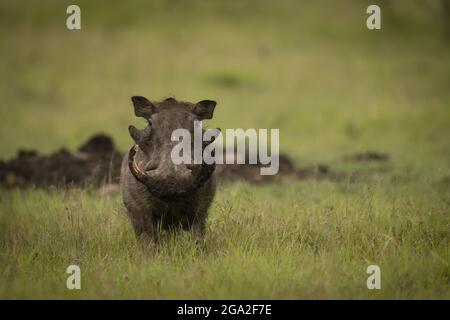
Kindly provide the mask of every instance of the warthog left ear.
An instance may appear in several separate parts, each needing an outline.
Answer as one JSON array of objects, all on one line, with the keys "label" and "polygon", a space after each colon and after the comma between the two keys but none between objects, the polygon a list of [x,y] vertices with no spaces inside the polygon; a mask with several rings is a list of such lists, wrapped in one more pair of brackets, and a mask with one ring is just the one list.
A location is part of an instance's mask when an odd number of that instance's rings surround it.
[{"label": "warthog left ear", "polygon": [[142,117],[146,119],[150,118],[152,114],[156,113],[157,111],[156,107],[146,98],[142,96],[133,96],[131,99],[133,103],[134,107],[135,115],[138,117]]},{"label": "warthog left ear", "polygon": [[193,106],[193,108],[192,112],[198,116],[200,120],[207,119],[212,119],[214,110],[216,105],[216,102],[211,100],[202,100]]}]

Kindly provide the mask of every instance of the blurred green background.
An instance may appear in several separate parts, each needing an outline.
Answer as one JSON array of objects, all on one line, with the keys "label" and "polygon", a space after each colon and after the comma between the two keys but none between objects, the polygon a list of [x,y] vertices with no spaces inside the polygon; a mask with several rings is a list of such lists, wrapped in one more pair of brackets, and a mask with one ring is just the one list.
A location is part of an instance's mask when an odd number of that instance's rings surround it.
[{"label": "blurred green background", "polygon": [[[306,180],[286,179],[262,186],[243,182],[220,186],[209,214],[205,250],[199,250],[186,234],[170,237],[148,253],[139,246],[124,213],[120,194],[103,196],[92,189],[0,190],[0,297],[7,298],[282,298],[448,298],[450,294],[449,206],[450,166],[450,61],[448,0],[338,1],[224,1],[80,1],[82,30],[66,30],[66,8],[73,1],[0,1],[0,158],[12,158],[19,147],[32,148],[47,153],[63,147],[74,150],[94,133],[103,132],[110,134],[123,152],[133,143],[126,130],[129,124],[144,126],[143,120],[134,117],[130,96],[143,95],[155,100],[170,96],[189,101],[212,99],[219,103],[210,125],[223,128],[280,128],[280,149],[292,157],[298,167],[321,162],[336,170],[360,171],[361,179],[353,181]],[[367,150],[390,153],[390,161],[372,164],[342,161],[343,155]],[[67,291],[65,270],[69,264],[80,264],[83,271],[82,290]],[[382,266],[382,290],[368,290],[366,267],[372,263]],[[366,29],[367,5],[378,4],[381,8],[382,30]]]},{"label": "blurred green background", "polygon": [[[428,169],[448,167],[450,122],[450,50],[444,32],[443,1],[257,1],[132,1],[122,2],[100,1],[76,1],[81,9],[82,30],[66,30],[66,8],[73,1],[2,1],[0,6],[1,60],[0,80],[1,156],[9,159],[19,147],[36,148],[46,153],[62,147],[74,149],[92,134],[101,131],[111,134],[122,151],[132,144],[126,129],[130,123],[141,123],[133,115],[130,99],[131,95],[143,95],[155,100],[170,96],[189,101],[214,98],[219,103],[211,125],[223,128],[280,128],[280,148],[298,162],[335,161],[345,153],[369,149],[387,152],[406,165]],[[381,6],[382,30],[366,29],[366,7],[373,3]]]}]

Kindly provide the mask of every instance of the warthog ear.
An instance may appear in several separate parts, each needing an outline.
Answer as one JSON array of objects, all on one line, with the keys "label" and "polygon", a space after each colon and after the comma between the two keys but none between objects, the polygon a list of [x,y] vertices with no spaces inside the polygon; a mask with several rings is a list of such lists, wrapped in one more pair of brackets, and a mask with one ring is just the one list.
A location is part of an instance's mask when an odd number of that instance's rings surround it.
[{"label": "warthog ear", "polygon": [[156,107],[146,98],[142,96],[133,96],[131,99],[133,103],[134,107],[135,115],[138,117],[142,117],[148,119],[150,118],[152,114],[157,112]]},{"label": "warthog ear", "polygon": [[212,119],[214,110],[216,105],[216,102],[211,100],[202,100],[193,106],[193,108],[192,112],[198,116],[200,120],[207,119]]}]

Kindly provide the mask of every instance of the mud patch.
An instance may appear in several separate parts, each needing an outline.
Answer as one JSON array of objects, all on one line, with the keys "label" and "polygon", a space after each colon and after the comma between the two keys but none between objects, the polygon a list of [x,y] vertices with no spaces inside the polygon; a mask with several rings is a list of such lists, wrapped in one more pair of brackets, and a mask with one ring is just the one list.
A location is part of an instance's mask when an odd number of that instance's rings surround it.
[{"label": "mud patch", "polygon": [[344,160],[349,161],[363,162],[366,161],[380,162],[384,162],[388,161],[390,157],[389,154],[385,153],[378,152],[372,151],[367,151],[365,152],[357,153],[350,155],[344,156]]},{"label": "mud patch", "polygon": [[[49,155],[41,155],[35,150],[19,150],[16,157],[9,161],[0,161],[0,185],[7,187],[26,187],[33,186],[45,188],[50,186],[63,187],[77,186],[84,187],[91,185],[96,186],[115,186],[112,190],[117,191],[117,186],[119,182],[121,162],[123,155],[116,148],[112,139],[104,134],[97,134],[89,139],[74,152],[63,149]],[[325,165],[319,165],[297,169],[290,158],[284,154],[280,154],[280,164],[278,176],[264,176],[260,175],[261,164],[251,164],[239,165],[231,164],[217,165],[215,174],[220,182],[230,182],[242,180],[252,183],[270,183],[282,176],[287,176],[297,179],[321,179],[340,180],[346,175],[335,172]],[[111,188],[109,187],[102,192],[109,193]]]},{"label": "mud patch", "polygon": [[120,173],[120,167],[122,155],[116,151],[112,139],[104,134],[97,134],[80,147],[77,152],[70,152],[66,149],[62,149],[50,155],[41,155],[35,150],[19,150],[17,156],[13,159],[7,162],[4,161],[0,162],[0,185],[11,187],[22,187],[31,186],[44,187],[55,186],[59,187],[72,186],[85,186],[89,184],[98,185],[110,182],[118,182],[118,177]]}]

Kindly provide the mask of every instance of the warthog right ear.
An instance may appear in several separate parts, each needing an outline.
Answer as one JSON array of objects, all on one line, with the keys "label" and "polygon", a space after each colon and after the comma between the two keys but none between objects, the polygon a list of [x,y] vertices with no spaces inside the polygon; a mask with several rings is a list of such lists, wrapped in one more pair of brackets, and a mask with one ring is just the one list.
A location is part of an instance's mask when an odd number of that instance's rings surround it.
[{"label": "warthog right ear", "polygon": [[216,102],[211,100],[202,100],[193,106],[193,108],[192,112],[198,116],[200,120],[208,119],[212,119],[214,110],[216,105]]},{"label": "warthog right ear", "polygon": [[131,99],[133,103],[134,107],[135,115],[138,117],[142,117],[146,119],[150,119],[151,115],[157,112],[156,107],[146,98],[142,96],[133,96]]}]

